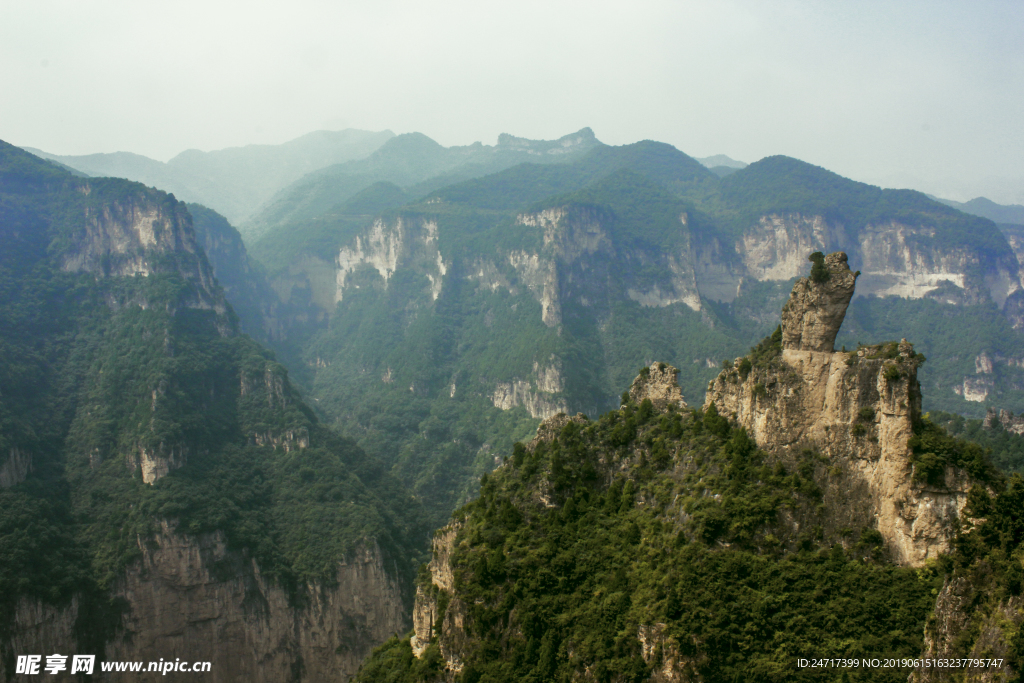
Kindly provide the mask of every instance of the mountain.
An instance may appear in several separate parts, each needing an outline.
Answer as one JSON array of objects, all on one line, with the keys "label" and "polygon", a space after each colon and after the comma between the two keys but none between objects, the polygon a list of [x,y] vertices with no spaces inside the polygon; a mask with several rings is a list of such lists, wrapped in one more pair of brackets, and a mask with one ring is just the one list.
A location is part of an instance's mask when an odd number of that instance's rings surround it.
[{"label": "mountain", "polygon": [[425,530],[418,501],[361,449],[322,425],[271,353],[239,331],[239,321],[210,265],[214,259],[229,286],[246,286],[253,274],[228,267],[244,261],[239,238],[220,217],[196,206],[199,237],[189,208],[171,195],[122,179],[78,177],[11,145],[0,143],[0,446],[0,674],[6,680],[14,676],[15,655],[38,652],[95,653],[100,659],[213,661],[212,681],[318,680],[355,671],[366,652],[408,623],[409,587]]},{"label": "mountain", "polygon": [[678,368],[684,396],[700,396],[717,373],[722,357],[734,357],[779,325],[778,311],[794,278],[805,271],[808,253],[844,249],[861,277],[839,344],[855,348],[862,339],[914,337],[930,362],[920,371],[928,408],[981,417],[989,404],[1019,412],[1024,406],[1021,270],[1016,254],[996,225],[910,191],[882,190],[787,157],[770,157],[722,178],[670,145],[648,141],[622,147],[597,146],[561,164],[523,164],[421,194],[381,181],[324,214],[273,228],[252,245],[283,305],[300,311],[309,323],[276,348],[329,421],[384,463],[426,503],[433,524],[441,524],[452,507],[473,497],[480,476],[495,466],[495,453],[526,437],[538,421],[562,411],[595,416],[612,407],[637,367],[661,358]]},{"label": "mountain", "polygon": [[963,203],[945,199],[936,199],[965,213],[987,218],[995,223],[1024,224],[1024,206],[1018,205],[1001,205],[981,196]]},{"label": "mountain", "polygon": [[719,178],[723,178],[731,174],[740,169],[744,168],[749,164],[734,160],[725,155],[715,155],[710,157],[696,159]]},{"label": "mountain", "polygon": [[75,156],[61,156],[26,148],[38,156],[53,160],[91,176],[119,177],[141,182],[176,194],[179,198],[211,207],[236,224],[247,219],[256,208],[276,192],[309,172],[337,163],[365,157],[395,135],[390,131],[372,132],[349,129],[342,131],[316,131],[279,145],[255,145],[211,151],[188,150],[163,163],[140,155],[124,152]]},{"label": "mountain", "polygon": [[334,214],[335,208],[354,195],[378,182],[388,182],[405,188],[417,197],[433,189],[471,178],[480,177],[523,162],[548,163],[564,162],[601,144],[588,127],[577,132],[552,141],[537,141],[501,134],[496,146],[485,146],[478,142],[472,145],[446,148],[420,133],[409,133],[391,139],[367,158],[327,167],[304,176],[269,199],[256,214],[239,227],[248,241],[254,242],[273,230],[288,232],[292,225]]},{"label": "mountain", "polygon": [[721,167],[729,168],[738,170],[747,167],[747,163],[733,159],[723,154],[719,154],[708,157],[695,159],[700,163],[710,169]]},{"label": "mountain", "polygon": [[822,680],[823,658],[837,680],[947,681],[963,671],[932,667],[925,659],[972,658],[986,680],[1014,680],[1024,664],[1021,601],[1024,479],[996,471],[979,446],[952,438],[920,414],[921,392],[915,376],[924,358],[906,341],[835,352],[833,345],[858,278],[843,253],[819,254],[810,278],[797,279],[776,332],[717,374],[698,410],[686,406],[672,366],[659,362],[643,367],[616,408],[597,419],[561,414],[546,419],[531,442],[517,445],[481,483],[480,497],[458,510],[433,539],[433,558],[418,580],[412,637],[391,639],[366,661],[355,681],[494,681],[517,680],[681,681]]}]

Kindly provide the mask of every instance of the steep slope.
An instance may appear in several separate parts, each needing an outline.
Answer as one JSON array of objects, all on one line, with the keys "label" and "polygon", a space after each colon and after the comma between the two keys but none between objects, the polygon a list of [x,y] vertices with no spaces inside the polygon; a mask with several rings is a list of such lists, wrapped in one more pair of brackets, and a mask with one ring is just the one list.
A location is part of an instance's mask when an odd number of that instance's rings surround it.
[{"label": "steep slope", "polygon": [[33,149],[27,150],[39,156],[54,160],[92,176],[117,177],[137,181],[176,194],[179,198],[211,207],[236,224],[247,219],[255,209],[277,191],[306,174],[327,166],[367,156],[395,135],[390,131],[372,132],[349,129],[342,131],[317,131],[279,145],[256,145],[212,151],[186,150],[165,163],[139,155],[124,152],[78,156],[59,156]]},{"label": "steep slope", "polygon": [[483,176],[523,162],[550,163],[566,161],[600,145],[589,127],[554,141],[533,141],[502,134],[496,146],[473,145],[445,148],[421,133],[403,134],[389,141],[365,159],[331,166],[309,174],[279,192],[262,206],[257,214],[239,227],[248,241],[254,242],[272,231],[292,231],[291,225],[333,213],[333,208],[376,182],[389,182],[404,187],[415,186],[414,194],[421,195],[433,189],[471,178]]},{"label": "steep slope", "polygon": [[213,210],[199,204],[188,204],[196,239],[206,256],[221,288],[239,319],[241,331],[264,343],[273,340],[280,340],[285,336],[280,313],[282,306],[263,271],[263,267],[249,256],[240,234],[225,218]]},{"label": "steep slope", "polygon": [[195,233],[188,209],[171,196],[124,180],[78,178],[6,143],[0,143],[0,470],[0,674],[10,679],[16,654],[66,652],[129,660],[203,659],[215,662],[212,680],[314,680],[355,670],[365,651],[405,625],[408,580],[419,536],[417,503],[356,446],[321,426],[272,355],[238,332],[238,324]]},{"label": "steep slope", "polygon": [[[675,380],[676,368],[660,363],[645,367],[622,398],[623,406],[594,421],[560,414],[544,422],[533,442],[519,445],[482,484],[480,498],[460,509],[434,539],[433,558],[418,580],[413,635],[384,644],[363,666],[357,681],[601,680],[634,681],[822,680],[821,668],[799,664],[799,658],[856,660],[830,666],[834,680],[941,680],[974,672],[1007,681],[1019,671],[1021,544],[1020,478],[1003,479],[977,448],[950,438],[919,416],[915,369],[919,361],[908,344],[865,348],[853,356],[831,350],[856,278],[842,253],[822,257],[811,279],[799,279],[783,313],[781,330],[714,380],[702,410],[687,409]],[[939,670],[916,665],[922,656],[986,658],[985,663]],[[935,520],[937,536],[909,533],[891,522],[892,516]],[[892,663],[861,668],[862,660]]]},{"label": "steep slope", "polygon": [[999,230],[987,220],[963,215],[917,193],[880,190],[786,157],[767,158],[721,181],[696,161],[667,145],[648,141],[622,147],[600,146],[565,164],[523,164],[483,177],[431,191],[418,201],[395,207],[409,195],[393,184],[376,184],[326,215],[265,236],[253,249],[266,264],[281,302],[309,312],[282,355],[334,423],[384,461],[434,508],[437,523],[474,489],[476,478],[494,465],[494,449],[524,435],[535,422],[562,410],[595,415],[609,408],[637,366],[661,357],[679,368],[684,395],[697,397],[715,375],[722,355],[735,356],[774,328],[791,280],[806,267],[808,252],[850,244],[849,259],[869,295],[855,297],[842,343],[854,348],[858,341],[909,330],[932,361],[920,373],[929,395],[927,408],[983,412],[985,401],[1018,411],[1024,405],[1021,333],[1013,329],[1012,307],[1024,298],[1017,258]]}]

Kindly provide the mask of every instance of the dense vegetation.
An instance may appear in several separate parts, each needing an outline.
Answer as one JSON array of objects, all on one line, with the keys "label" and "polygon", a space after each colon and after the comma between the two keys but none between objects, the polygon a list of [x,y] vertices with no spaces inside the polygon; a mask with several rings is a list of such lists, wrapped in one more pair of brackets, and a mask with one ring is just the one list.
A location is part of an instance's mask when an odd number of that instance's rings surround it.
[{"label": "dense vegetation", "polygon": [[974,418],[984,417],[987,404],[1018,410],[1017,406],[1024,405],[1024,370],[1008,364],[999,366],[999,372],[984,377],[989,393],[984,403],[968,401],[954,391],[958,386],[962,387],[965,378],[976,374],[976,358],[982,350],[991,357],[1015,358],[1020,352],[1021,336],[994,304],[956,305],[927,299],[911,300],[898,297],[871,297],[856,297],[851,304],[836,344],[854,348],[861,340],[906,338],[914,341],[916,348],[929,359],[918,374],[922,389],[925,410],[955,413]]},{"label": "dense vegetation", "polygon": [[[479,498],[456,513],[455,520],[463,525],[452,561],[458,598],[469,638],[460,681],[563,681],[588,671],[599,681],[641,681],[666,662],[699,674],[706,681],[821,680],[821,672],[796,669],[796,657],[919,656],[925,623],[943,579],[937,569],[904,569],[887,562],[879,533],[869,528],[825,534],[817,505],[821,494],[815,482],[816,455],[809,451],[790,469],[759,451],[743,429],[732,426],[714,410],[656,412],[648,400],[641,405],[627,404],[591,423],[569,422],[553,440],[528,448],[518,444],[504,466],[485,479]],[[365,665],[358,681],[433,681],[441,662],[434,643],[420,660],[412,657],[408,642],[396,639],[384,645]],[[849,680],[906,680],[907,670],[848,671]],[[639,632],[654,640],[644,658]],[[442,594],[441,609],[456,609]],[[810,521],[797,528],[785,519]]]},{"label": "dense vegetation", "polygon": [[964,418],[960,415],[938,411],[933,411],[925,416],[933,423],[942,427],[951,436],[977,444],[987,451],[989,460],[1003,472],[1024,474],[1024,436],[1005,429],[998,419],[992,421],[991,425],[986,428],[984,420]]},{"label": "dense vegetation", "polygon": [[[1000,634],[1006,646],[998,651],[1016,672],[1018,681],[1024,668],[1024,626],[1014,626],[1014,603],[1018,604],[1024,588],[1024,515],[1024,480],[1017,472],[1008,477],[999,479],[988,489],[978,484],[970,490],[963,515],[966,520],[957,536],[952,554],[942,558],[943,567],[954,584],[963,587],[968,608],[961,618],[963,622],[951,645],[951,656],[966,656],[981,643],[983,652],[991,650],[992,633]],[[980,643],[983,636],[990,642]]]},{"label": "dense vegetation", "polygon": [[[369,158],[311,175],[308,201],[252,245],[253,253],[266,264],[290,314],[287,338],[274,344],[298,382],[315,396],[317,408],[372,455],[382,460],[433,509],[435,524],[474,493],[479,476],[493,467],[494,456],[537,424],[521,407],[505,415],[493,407],[498,386],[532,381],[540,369],[558,367],[567,408],[595,416],[614,405],[619,388],[629,382],[637,365],[661,359],[679,367],[682,390],[691,401],[700,399],[722,358],[735,357],[773,329],[792,283],[747,281],[720,294],[728,304],[707,299],[653,305],[641,292],[669,300],[689,274],[672,271],[666,261],[710,253],[726,267],[740,267],[729,241],[764,213],[819,213],[846,226],[900,220],[937,226],[936,239],[984,238],[980,249],[1003,254],[1007,243],[990,223],[962,215],[921,195],[878,190],[792,159],[772,157],[721,179],[671,146],[648,141],[615,148],[600,145],[557,163],[522,163],[488,175],[462,181],[437,171],[457,158],[422,136],[399,136]],[[963,349],[1012,347],[1018,335],[994,306],[956,307],[936,302],[859,298],[852,307],[840,342],[854,346],[858,339],[913,337],[932,360],[921,374],[928,408],[975,412],[982,408],[952,393],[951,386],[973,371],[973,359]],[[410,261],[412,252],[395,252],[401,265],[386,281],[372,267],[351,273],[340,303],[332,263],[341,246],[350,245],[378,219],[391,226],[433,222],[447,275],[436,302],[426,275]],[[601,225],[585,259],[557,261],[562,324],[552,328],[540,322],[542,284],[525,282],[507,258],[522,251],[553,257],[559,248],[543,228],[523,225],[517,216],[549,209],[570,212],[574,226]],[[510,160],[499,148],[471,148],[459,162],[468,174],[472,159]],[[1024,402],[1012,378],[995,388],[1002,404],[1012,407]],[[969,331],[935,322],[951,315],[970,315]],[[438,172],[433,182],[411,180]],[[816,262],[811,273],[822,277],[822,266]]]},{"label": "dense vegetation", "polygon": [[[212,310],[222,299],[215,283],[200,281],[204,255],[186,249],[146,253],[149,276],[108,276],[112,258],[99,258],[93,272],[65,272],[65,259],[84,250],[89,216],[147,211],[156,204],[184,222],[155,229],[177,229],[186,243],[190,229],[184,208],[169,196],[123,180],[79,180],[15,148],[0,144],[0,454],[13,485],[0,489],[0,628],[10,628],[10,610],[23,595],[58,604],[79,596],[83,639],[104,637],[120,610],[106,591],[166,522],[183,534],[221,533],[232,550],[258,561],[263,575],[299,598],[306,581],[333,581],[338,563],[364,542],[377,542],[409,580],[425,530],[416,500],[356,445],[323,427],[293,389],[284,368],[250,338],[238,334],[233,312]],[[141,480],[144,462],[149,456],[182,464],[151,485]],[[10,469],[18,456],[32,459],[20,474]]]}]

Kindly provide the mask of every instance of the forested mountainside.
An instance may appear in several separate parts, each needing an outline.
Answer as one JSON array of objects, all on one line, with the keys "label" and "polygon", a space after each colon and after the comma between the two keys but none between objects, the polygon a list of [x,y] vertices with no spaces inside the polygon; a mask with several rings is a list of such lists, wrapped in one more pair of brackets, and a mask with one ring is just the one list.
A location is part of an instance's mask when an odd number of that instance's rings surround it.
[{"label": "forested mountainside", "polygon": [[[839,253],[817,258],[811,277],[797,280],[777,330],[746,355],[735,359],[710,383],[703,406],[687,407],[676,380],[677,368],[658,362],[642,368],[617,408],[594,420],[560,414],[544,421],[532,442],[517,445],[482,483],[479,498],[459,509],[433,539],[433,559],[418,579],[413,635],[386,642],[364,665],[356,681],[489,683],[499,681],[908,681],[1015,680],[1024,664],[1021,602],[1024,529],[1024,479],[996,470],[979,446],[954,439],[922,415],[917,372],[924,360],[906,340],[835,352],[834,341],[858,279]],[[964,657],[987,662],[979,668],[938,669],[913,662]],[[799,658],[856,659],[857,667],[800,668]],[[891,664],[861,667],[865,658]]]},{"label": "forested mountainside", "polygon": [[[677,367],[684,396],[700,396],[724,358],[740,354],[777,326],[787,291],[812,252],[845,249],[861,283],[838,343],[854,348],[863,340],[909,336],[930,360],[921,373],[928,408],[981,417],[987,404],[1018,411],[1024,407],[1021,269],[1013,247],[992,221],[965,214],[911,191],[881,190],[784,156],[764,159],[721,178],[672,146],[648,141],[618,148],[587,141],[581,133],[529,153],[549,163],[525,163],[456,184],[417,180],[433,167],[423,159],[458,157],[421,136],[398,136],[365,160],[341,166],[364,171],[316,173],[292,186],[279,219],[266,212],[265,233],[247,246],[265,268],[282,311],[291,317],[275,347],[327,418],[383,461],[430,506],[436,523],[474,491],[478,477],[495,465],[495,454],[528,435],[539,420],[563,410],[595,416],[611,407],[636,368],[659,358]],[[373,176],[373,168],[416,169],[417,175]],[[500,145],[478,152],[505,161]]]},{"label": "forested mountainside", "polygon": [[77,177],[6,143],[0,143],[0,558],[0,671],[6,681],[13,675],[14,654],[66,652],[129,660],[183,657],[215,662],[211,681],[317,680],[354,671],[368,649],[408,623],[409,587],[423,533],[420,506],[396,480],[354,444],[321,425],[272,354],[242,333],[201,245],[220,241],[208,222],[204,240],[197,237],[188,208],[172,196],[125,180]]},{"label": "forested mountainside", "polygon": [[278,191],[305,175],[326,166],[366,157],[395,135],[390,131],[373,132],[350,129],[341,131],[317,131],[279,145],[256,145],[205,152],[193,149],[181,153],[165,163],[141,155],[124,152],[72,156],[51,154],[34,148],[28,151],[91,176],[116,177],[140,182],[175,194],[181,199],[211,207],[237,224],[247,219],[255,209]]},{"label": "forested mountainside", "polygon": [[502,133],[494,147],[477,143],[467,146],[444,147],[423,134],[411,133],[396,136],[365,158],[328,166],[308,174],[277,193],[239,227],[247,240],[256,241],[270,229],[289,225],[301,230],[311,220],[332,222],[336,214],[351,215],[352,205],[339,211],[340,207],[354,196],[377,183],[387,183],[405,188],[414,199],[433,189],[469,179],[480,177],[526,162],[541,164],[566,162],[602,145],[588,127],[553,141],[529,140]]},{"label": "forested mountainside", "polygon": [[987,218],[999,224],[1024,224],[1024,206],[1018,205],[1001,205],[981,196],[966,202],[959,202],[943,199],[937,200],[963,212]]}]

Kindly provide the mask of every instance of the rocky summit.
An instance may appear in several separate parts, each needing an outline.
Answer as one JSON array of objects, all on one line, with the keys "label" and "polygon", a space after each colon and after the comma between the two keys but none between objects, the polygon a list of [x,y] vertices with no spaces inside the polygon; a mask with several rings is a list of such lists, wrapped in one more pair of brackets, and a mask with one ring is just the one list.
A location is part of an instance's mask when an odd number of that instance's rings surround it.
[{"label": "rocky summit", "polygon": [[854,293],[855,283],[859,273],[854,274],[849,270],[847,255],[842,252],[836,252],[821,258],[821,262],[815,264],[813,277],[799,279],[782,311],[781,321],[783,348],[805,351],[833,352],[834,343]]},{"label": "rocky summit", "polygon": [[[848,680],[897,681],[1012,680],[1021,665],[1021,523],[1016,501],[1024,499],[1024,481],[998,473],[978,446],[951,438],[922,415],[917,372],[924,359],[905,339],[834,352],[833,343],[857,281],[843,253],[813,254],[811,276],[796,281],[779,328],[746,355],[728,362],[709,387],[701,410],[687,409],[672,366],[657,362],[641,369],[619,407],[595,420],[559,414],[543,422],[534,441],[519,445],[482,484],[480,498],[460,509],[434,537],[432,560],[418,580],[412,639],[392,639],[365,662],[356,680],[448,681],[549,680],[653,681],[820,680],[820,671],[797,667],[799,657],[890,658],[896,666],[838,673]],[[975,678],[932,668],[920,658],[970,657],[988,662]]]},{"label": "rocky summit", "polygon": [[837,252],[823,258],[829,276],[799,278],[782,312],[781,345],[737,360],[710,383],[704,407],[714,405],[746,428],[760,446],[790,461],[806,448],[815,449],[827,457],[833,473],[824,486],[824,503],[836,512],[832,520],[838,524],[876,525],[902,563],[917,565],[948,550],[954,528],[953,522],[963,508],[971,480],[953,467],[942,473],[940,487],[915,479],[909,443],[921,413],[921,391],[916,377],[921,358],[907,341],[868,346],[851,351],[834,352],[833,343],[854,292],[856,276],[847,266],[845,253]]}]

